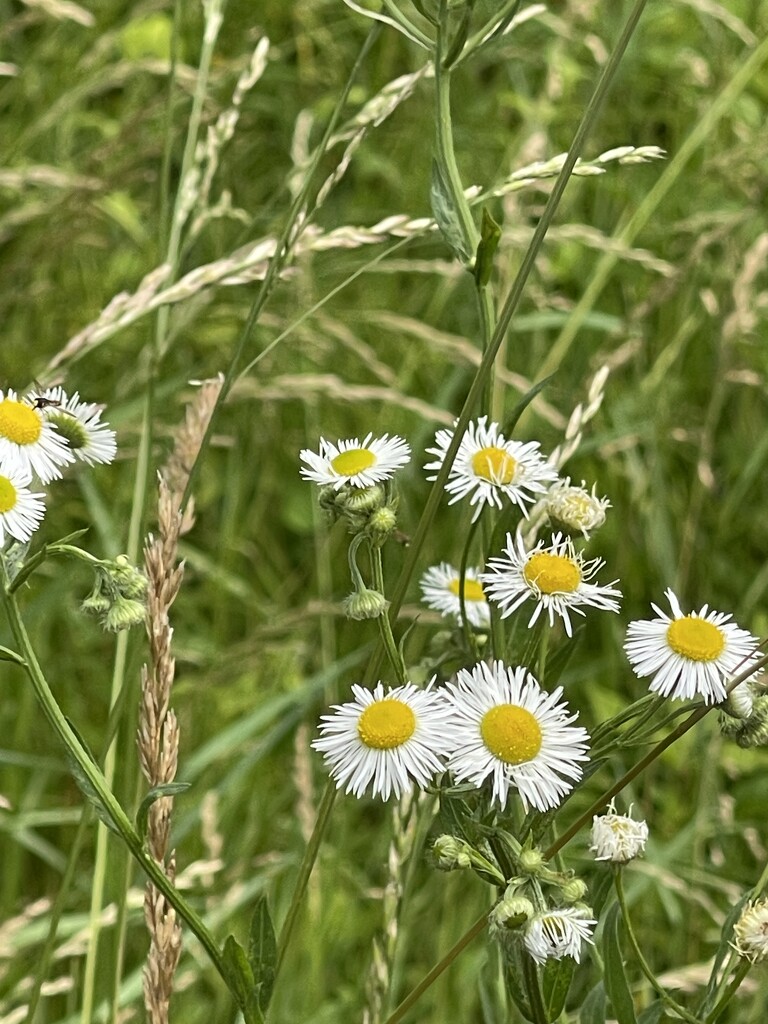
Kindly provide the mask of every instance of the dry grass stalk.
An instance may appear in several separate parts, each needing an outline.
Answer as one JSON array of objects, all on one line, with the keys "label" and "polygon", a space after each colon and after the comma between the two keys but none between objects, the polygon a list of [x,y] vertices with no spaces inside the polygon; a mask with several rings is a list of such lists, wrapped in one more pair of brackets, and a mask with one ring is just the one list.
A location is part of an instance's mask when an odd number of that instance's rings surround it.
[{"label": "dry grass stalk", "polygon": [[[200,449],[222,382],[220,378],[205,383],[187,409],[184,423],[175,434],[174,449],[159,477],[158,534],[148,536],[145,546],[145,567],[149,583],[147,603],[147,629],[149,637],[150,662],[142,668],[142,690],[138,734],[138,746],[142,771],[151,787],[173,782],[176,774],[179,744],[179,728],[175,714],[170,707],[170,698],[175,672],[175,660],[171,652],[172,630],[168,614],[181,586],[184,566],[177,559],[179,537],[192,527],[194,519],[191,499],[182,513],[181,504],[191,471]],[[153,1024],[167,1024],[174,975],[181,952],[181,927],[174,910],[155,887],[148,883],[145,891],[144,914],[150,937],[150,948],[144,974],[144,998],[149,1021]],[[169,849],[172,797],[161,797],[153,803],[149,814],[147,840],[150,852],[173,882],[175,878],[175,852]]]}]

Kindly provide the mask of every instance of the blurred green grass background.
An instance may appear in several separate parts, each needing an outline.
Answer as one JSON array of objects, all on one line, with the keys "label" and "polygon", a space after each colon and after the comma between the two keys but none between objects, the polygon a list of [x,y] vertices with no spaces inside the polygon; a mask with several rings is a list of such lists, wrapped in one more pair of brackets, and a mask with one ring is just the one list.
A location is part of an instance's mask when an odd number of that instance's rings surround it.
[{"label": "blurred green grass background", "polygon": [[[650,3],[583,157],[624,145],[663,147],[667,160],[572,180],[509,337],[503,365],[523,381],[534,382],[608,251],[618,256],[524,431],[551,451],[599,366],[611,366],[605,402],[567,471],[609,495],[615,509],[591,548],[625,593],[621,618],[592,616],[563,679],[569,701],[594,723],[640,693],[619,651],[624,628],[671,584],[694,609],[707,602],[759,635],[766,633],[766,401],[768,66],[762,65],[713,120],[712,109],[767,32],[768,10],[756,0]],[[266,889],[281,920],[325,776],[307,747],[319,710],[360,676],[372,630],[342,619],[338,603],[348,590],[345,535],[325,529],[298,474],[297,451],[328,439],[388,431],[408,437],[416,456],[401,482],[401,527],[413,529],[428,490],[418,466],[434,432],[458,411],[471,381],[478,326],[471,284],[438,236],[429,233],[370,266],[290,332],[235,388],[219,417],[196,484],[197,524],[185,542],[186,578],[173,615],[178,666],[173,700],[182,728],[180,776],[194,787],[176,803],[174,834],[180,868],[210,860],[187,883],[218,934],[243,931],[255,894]],[[118,292],[131,292],[165,257],[162,156],[170,138],[171,192],[176,190],[204,20],[198,4],[179,4],[177,87],[169,95],[168,78],[174,11],[167,3],[102,3],[91,8],[0,1],[2,167],[0,171],[0,386],[25,389]],[[183,247],[179,276],[282,229],[304,130],[316,143],[370,25],[337,0],[290,3],[229,1],[214,56],[203,125],[228,107],[235,83],[263,34],[271,40],[267,69],[247,97],[213,183],[212,202],[229,193],[233,214],[211,218]],[[761,870],[766,840],[761,754],[724,746],[710,720],[643,779],[633,796],[650,822],[653,841],[629,888],[649,960],[695,986],[727,910]],[[554,0],[457,77],[454,137],[464,183],[491,187],[519,167],[565,152],[628,5]],[[44,936],[45,903],[56,895],[82,804],[20,673],[3,666],[0,760],[0,1015],[15,1022]],[[273,1021],[358,1022],[371,939],[380,923],[389,815],[378,805],[340,800],[273,1010]],[[118,430],[119,462],[53,487],[42,540],[90,525],[85,543],[98,555],[124,551],[151,358],[152,313],[60,364],[67,390],[107,405],[106,419]],[[370,227],[388,216],[429,217],[433,83],[424,78],[390,118],[366,135],[343,179],[316,213],[319,228]],[[90,580],[50,564],[23,597],[30,630],[58,699],[95,751],[106,743],[114,643],[77,614]],[[253,282],[207,288],[170,308],[170,344],[155,374],[153,472],[162,463],[192,390],[187,383],[226,369],[256,293]],[[406,991],[487,905],[487,894],[462,879],[431,874],[416,855],[410,874],[397,983]],[[327,294],[383,251],[372,245],[304,253],[275,291],[245,353],[249,361]],[[60,955],[51,971],[65,991],[44,997],[39,1022],[77,1021],[96,827],[88,833],[60,930]],[[143,1019],[138,976],[147,943],[134,876],[124,951],[109,913],[101,937],[97,993],[102,1021],[121,957],[123,1021]],[[496,982],[488,949],[478,941],[424,1001],[414,1020],[480,1020]],[[497,259],[496,294],[504,295],[547,197],[547,182],[489,204],[505,232]],[[193,1024],[234,1019],[222,988],[194,945],[183,954],[173,1019]],[[384,30],[350,95],[348,119],[389,81],[420,68],[424,55],[395,32]],[[118,796],[130,807],[138,790],[134,730],[144,643],[137,634],[129,649],[129,677],[136,681],[117,717]],[[703,120],[713,122],[628,246],[615,241]],[[425,563],[457,558],[466,516],[444,506]],[[727,1020],[764,1021],[768,994],[752,981]],[[125,854],[110,845],[106,901],[120,902]],[[407,641],[410,662],[425,658],[434,621],[425,616]],[[392,579],[403,556],[398,549],[386,552]],[[405,614],[416,616],[415,584]]]}]

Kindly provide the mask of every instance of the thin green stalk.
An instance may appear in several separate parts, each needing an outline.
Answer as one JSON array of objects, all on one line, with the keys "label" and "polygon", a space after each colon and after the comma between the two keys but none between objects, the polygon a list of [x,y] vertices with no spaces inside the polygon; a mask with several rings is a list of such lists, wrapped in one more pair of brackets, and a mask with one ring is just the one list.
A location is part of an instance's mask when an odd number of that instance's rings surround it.
[{"label": "thin green stalk", "polygon": [[484,929],[487,923],[487,913],[483,913],[442,959],[421,981],[406,997],[386,1020],[384,1024],[397,1024],[417,1001],[421,996],[458,957],[463,951]]},{"label": "thin green stalk", "polygon": [[674,1013],[690,1024],[701,1024],[698,1018],[675,1001],[657,980],[643,954],[637,941],[630,917],[623,886],[622,866],[613,864],[614,878],[614,884],[626,932],[641,971],[664,1004]]},{"label": "thin green stalk", "polygon": [[42,671],[20,615],[15,598],[7,592],[8,580],[5,564],[0,558],[0,575],[2,579],[2,593],[9,622],[16,643],[24,659],[27,673],[44,715],[96,795],[101,806],[132,855],[144,871],[198,938],[228,988],[229,982],[221,953],[215,940],[204,923],[146,850],[138,833],[108,785],[104,776],[83,746],[66,719],[54,696]]},{"label": "thin green stalk", "polygon": [[729,1003],[740,987],[742,982],[751,968],[752,964],[745,959],[739,966],[721,998],[711,1012],[705,1019],[704,1024],[715,1024],[725,1010]]},{"label": "thin green stalk", "polygon": [[[602,103],[610,88],[623,56],[648,0],[635,0],[633,8],[610,58],[606,64],[593,94],[579,124],[569,151],[504,304],[490,343],[483,357],[457,421],[452,440],[440,469],[430,491],[425,507],[407,551],[404,564],[394,590],[389,612],[392,622],[397,617],[442,496],[443,489],[465,430],[482,394],[495,359],[504,340],[545,237],[559,205],[573,169],[599,113]],[[374,672],[380,661],[382,651],[380,647],[372,657]]]},{"label": "thin green stalk", "polygon": [[739,66],[732,79],[707,109],[703,117],[691,131],[662,174],[616,237],[620,245],[614,245],[602,255],[588,284],[562,330],[550,349],[540,371],[541,378],[552,372],[564,359],[586,318],[594,306],[619,258],[618,254],[631,245],[678,179],[686,164],[759,70],[768,58],[768,35],[741,66]]},{"label": "thin green stalk", "polygon": [[533,1024],[550,1024],[544,1007],[540,983],[536,964],[531,956],[524,955],[522,959],[522,970],[525,987],[533,1017]]},{"label": "thin green stalk", "polygon": [[307,845],[299,870],[290,906],[279,936],[277,957],[274,977],[276,982],[283,964],[289,943],[300,911],[303,898],[319,849],[335,800],[337,789],[333,780],[329,780],[321,801],[312,835]]},{"label": "thin green stalk", "polygon": [[[315,174],[325,155],[329,141],[335,130],[355,81],[381,29],[381,25],[375,21],[363,44],[343,90],[338,98],[321,140],[314,153],[301,187],[290,208],[282,231],[277,241],[274,254],[269,261],[265,275],[250,309],[246,322],[224,375],[224,381],[211,414],[197,457],[191,469],[182,501],[182,509],[186,506],[197,476],[202,454],[206,449],[216,421],[218,412],[226,399],[236,378],[242,355],[271,293],[298,237],[296,230],[299,219],[303,213],[314,182]],[[308,217],[303,226],[310,221]]]},{"label": "thin green stalk", "polygon": [[[392,629],[392,625],[386,613],[377,617],[377,623],[380,630],[380,636],[396,678],[400,686],[407,681],[407,671],[400,651],[396,643]],[[383,595],[385,591],[381,546],[370,544],[370,554],[373,574],[374,588]]]}]

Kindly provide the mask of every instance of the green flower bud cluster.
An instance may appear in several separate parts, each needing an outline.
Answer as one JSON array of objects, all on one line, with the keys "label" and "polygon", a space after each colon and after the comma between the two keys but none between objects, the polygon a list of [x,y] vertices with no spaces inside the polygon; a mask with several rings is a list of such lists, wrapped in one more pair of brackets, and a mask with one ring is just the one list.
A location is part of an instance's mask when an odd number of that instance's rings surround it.
[{"label": "green flower bud cluster", "polygon": [[349,532],[355,534],[363,534],[376,544],[381,546],[395,530],[397,526],[397,514],[398,500],[386,483],[360,489],[349,485],[336,490],[331,484],[321,488],[319,494],[319,505],[333,521],[341,520],[346,522]]},{"label": "green flower bud cluster", "polygon": [[106,560],[93,563],[95,578],[93,590],[81,604],[81,608],[85,613],[97,617],[106,631],[117,632],[127,629],[144,621],[146,610],[146,595],[148,583],[146,577],[141,570],[134,566],[125,555],[120,555],[114,561]]}]

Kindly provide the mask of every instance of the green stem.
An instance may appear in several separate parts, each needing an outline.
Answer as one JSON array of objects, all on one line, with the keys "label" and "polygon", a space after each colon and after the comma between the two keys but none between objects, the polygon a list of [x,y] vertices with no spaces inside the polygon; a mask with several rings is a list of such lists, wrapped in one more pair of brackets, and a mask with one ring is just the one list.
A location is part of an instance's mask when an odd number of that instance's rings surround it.
[{"label": "green stem", "polygon": [[303,857],[300,867],[290,906],[280,933],[275,971],[275,983],[284,961],[288,945],[296,923],[306,889],[335,800],[337,789],[333,781],[329,780],[322,798],[314,828]]},{"label": "green stem", "polygon": [[483,913],[472,926],[450,950],[406,997],[386,1020],[383,1024],[398,1024],[409,1010],[421,996],[456,959],[462,952],[487,925],[487,913]]},{"label": "green stem", "polygon": [[[407,671],[402,656],[395,640],[390,619],[386,613],[378,617],[377,621],[380,631],[380,636],[396,678],[400,686],[407,681]],[[370,554],[373,573],[374,587],[379,593],[384,594],[384,578],[381,547],[371,544],[370,549]]]},{"label": "green stem", "polygon": [[85,749],[67,721],[52,692],[42,671],[20,615],[15,598],[7,592],[8,579],[4,563],[0,560],[0,571],[3,585],[2,592],[9,623],[17,645],[24,658],[28,676],[45,717],[91,786],[108,817],[134,858],[152,882],[162,893],[203,945],[217,971],[229,988],[229,983],[222,956],[215,940],[203,922],[144,847],[140,838],[130,820],[110,789],[104,776]]},{"label": "green stem", "polygon": [[704,1024],[714,1024],[720,1017],[733,997],[740,987],[742,982],[752,966],[749,961],[745,960],[740,963],[724,993],[714,1008],[706,1017]]},{"label": "green stem", "polygon": [[698,1018],[675,1001],[658,982],[649,965],[644,957],[636,939],[629,913],[623,886],[622,867],[614,864],[614,883],[623,920],[629,941],[641,970],[644,975],[664,1004],[677,1015],[690,1024],[701,1024]]},{"label": "green stem", "polygon": [[533,1024],[549,1024],[543,1002],[540,983],[537,968],[535,962],[531,956],[524,954],[522,960],[523,977],[533,1018]]}]

